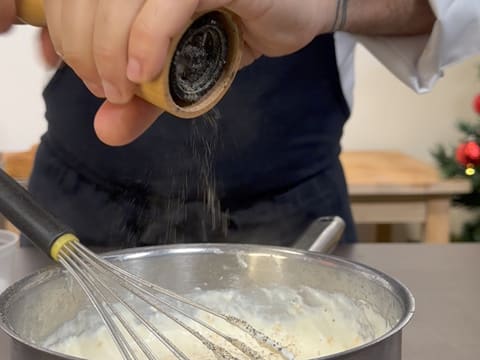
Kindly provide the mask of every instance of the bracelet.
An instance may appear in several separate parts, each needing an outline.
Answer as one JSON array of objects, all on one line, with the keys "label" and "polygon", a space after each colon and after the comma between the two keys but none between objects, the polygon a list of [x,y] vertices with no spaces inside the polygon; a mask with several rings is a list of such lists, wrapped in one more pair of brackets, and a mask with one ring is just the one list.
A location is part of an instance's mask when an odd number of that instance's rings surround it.
[{"label": "bracelet", "polygon": [[347,12],[348,0],[337,0],[336,12],[335,16],[335,20],[332,27],[331,32],[335,32],[343,29],[345,25],[347,18]]}]

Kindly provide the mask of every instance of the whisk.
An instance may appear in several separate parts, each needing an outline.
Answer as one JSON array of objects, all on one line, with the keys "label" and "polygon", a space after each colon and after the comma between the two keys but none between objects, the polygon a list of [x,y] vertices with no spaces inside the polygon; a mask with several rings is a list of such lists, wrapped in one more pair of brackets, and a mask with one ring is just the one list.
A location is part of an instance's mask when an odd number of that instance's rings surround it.
[{"label": "whisk", "polygon": [[[31,240],[37,246],[45,252],[54,260],[61,264],[78,283],[102,319],[123,359],[130,360],[145,358],[152,360],[158,358],[136,330],[135,323],[140,324],[161,343],[175,358],[185,360],[191,359],[170,339],[140,309],[140,302],[155,315],[160,314],[171,320],[195,338],[218,359],[234,360],[240,356],[252,359],[262,359],[260,352],[237,338],[210,324],[199,315],[203,313],[238,329],[252,338],[262,347],[286,359],[294,359],[293,355],[288,349],[258,330],[242,319],[217,312],[160,286],[146,281],[103,259],[82,245],[70,229],[36,203],[29,193],[0,168],[0,212]],[[207,334],[213,335],[217,339],[223,339],[221,344]],[[230,344],[232,348],[224,346],[222,344]]]}]

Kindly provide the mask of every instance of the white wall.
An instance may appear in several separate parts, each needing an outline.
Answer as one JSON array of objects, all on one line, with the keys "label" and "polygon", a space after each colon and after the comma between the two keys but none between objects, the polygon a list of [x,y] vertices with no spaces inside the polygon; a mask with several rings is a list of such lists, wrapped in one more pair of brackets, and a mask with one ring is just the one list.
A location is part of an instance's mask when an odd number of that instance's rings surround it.
[{"label": "white wall", "polygon": [[[431,152],[437,144],[456,146],[462,135],[455,127],[459,119],[477,122],[477,117],[472,108],[473,97],[480,92],[480,80],[479,76],[480,56],[452,66],[446,69],[444,77],[438,82],[430,93],[423,95],[416,94],[396,79],[362,47],[357,47],[356,62],[356,85],[354,94],[355,102],[351,118],[347,124],[342,142],[344,149],[349,150],[382,149],[400,150],[419,159],[435,165]],[[393,238],[397,240],[419,239],[421,232],[419,226],[395,226]],[[464,221],[475,216],[473,212],[463,209],[456,208],[452,210],[451,223],[453,233],[459,233]],[[370,226],[359,226],[359,235],[361,240],[371,239],[374,234]]]},{"label": "white wall", "polygon": [[476,118],[471,105],[475,94],[480,93],[480,79],[478,75],[478,68],[480,64],[480,57],[470,59],[460,64],[454,65],[446,69],[444,77],[438,82],[430,93],[423,95],[418,95],[397,80],[374,58],[362,47],[358,47],[356,61],[357,81],[354,94],[355,101],[352,116],[347,124],[342,144],[347,150],[370,149],[391,149],[403,151],[424,161],[433,162],[430,152],[437,143],[456,145],[460,136],[455,127],[457,121],[461,118],[474,121]]},{"label": "white wall", "polygon": [[39,59],[37,36],[37,29],[27,26],[18,26],[6,34],[0,36],[0,152],[9,151],[25,150],[38,141],[40,136],[46,130],[46,124],[44,120],[44,107],[41,95],[42,90],[48,75]]}]

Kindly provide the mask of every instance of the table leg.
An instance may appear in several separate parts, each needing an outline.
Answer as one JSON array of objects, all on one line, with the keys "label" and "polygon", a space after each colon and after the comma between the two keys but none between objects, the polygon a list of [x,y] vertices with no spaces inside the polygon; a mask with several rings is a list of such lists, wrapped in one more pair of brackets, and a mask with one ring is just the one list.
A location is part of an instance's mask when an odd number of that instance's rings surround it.
[{"label": "table leg", "polygon": [[426,218],[424,236],[425,243],[448,243],[450,238],[450,220],[449,216],[450,204],[450,198],[435,198],[427,200]]},{"label": "table leg", "polygon": [[377,224],[376,227],[376,242],[382,242],[387,243],[392,241],[392,225],[390,224]]}]

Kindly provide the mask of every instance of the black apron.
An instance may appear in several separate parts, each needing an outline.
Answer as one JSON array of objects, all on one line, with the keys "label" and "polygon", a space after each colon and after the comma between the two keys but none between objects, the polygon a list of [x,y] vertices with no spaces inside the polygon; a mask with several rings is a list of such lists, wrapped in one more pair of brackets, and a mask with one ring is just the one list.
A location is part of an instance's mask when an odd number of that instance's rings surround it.
[{"label": "black apron", "polygon": [[70,68],[62,65],[44,91],[47,111],[48,129],[41,141],[29,187],[31,192],[41,203],[73,228],[85,244],[120,247],[182,242],[241,242],[288,246],[317,216],[340,215],[348,223],[344,241],[356,241],[343,172],[338,158],[343,125],[349,115],[349,109],[343,96],[336,64],[333,35],[318,36],[310,45],[295,54],[279,58],[261,58],[252,65],[240,71],[230,90],[213,112],[192,121],[175,118],[167,114],[162,115],[147,132],[131,144],[121,147],[109,147],[98,141],[93,128],[93,117],[102,101],[92,96]]}]

